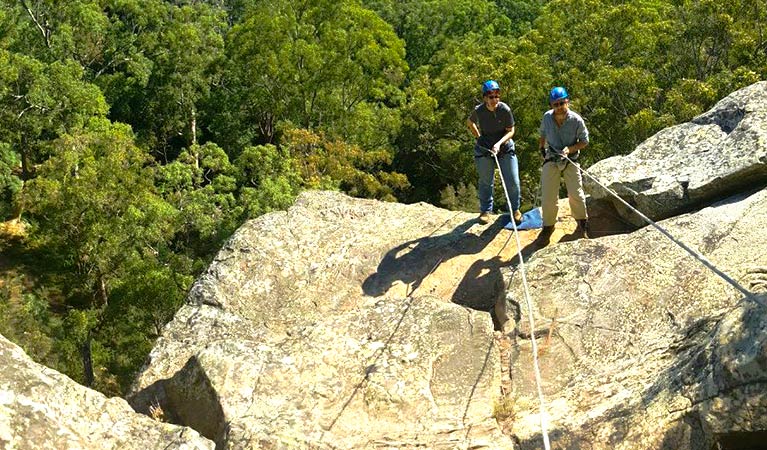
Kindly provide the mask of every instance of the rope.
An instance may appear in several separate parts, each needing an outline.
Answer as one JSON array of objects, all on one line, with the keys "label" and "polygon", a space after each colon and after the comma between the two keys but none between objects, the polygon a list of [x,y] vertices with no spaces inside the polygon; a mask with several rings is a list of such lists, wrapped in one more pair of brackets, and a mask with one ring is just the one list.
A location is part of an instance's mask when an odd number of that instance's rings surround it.
[{"label": "rope", "polygon": [[701,254],[674,237],[667,231],[627,202],[615,192],[607,187],[564,154],[563,156],[581,172],[613,196],[619,201],[639,216],[647,223],[651,225],[676,244],[682,248],[713,272],[739,291],[748,299],[766,308],[767,308],[767,303],[759,299],[752,293],[746,289],[733,279],[722,271],[716,267]]},{"label": "rope", "polygon": [[543,441],[545,450],[550,450],[550,445],[546,420],[547,415],[542,388],[542,382],[538,358],[538,349],[534,331],[535,325],[529,291],[524,266],[524,261],[521,249],[522,248],[518,232],[511,208],[511,204],[506,184],[503,177],[503,173],[498,160],[497,155],[493,153],[496,165],[498,168],[507,203],[510,213],[510,220],[513,225],[513,230],[517,245],[519,261],[519,269],[521,274],[522,280],[528,312],[529,325],[531,330],[531,336],[533,360],[537,391],[540,407],[540,419]]}]

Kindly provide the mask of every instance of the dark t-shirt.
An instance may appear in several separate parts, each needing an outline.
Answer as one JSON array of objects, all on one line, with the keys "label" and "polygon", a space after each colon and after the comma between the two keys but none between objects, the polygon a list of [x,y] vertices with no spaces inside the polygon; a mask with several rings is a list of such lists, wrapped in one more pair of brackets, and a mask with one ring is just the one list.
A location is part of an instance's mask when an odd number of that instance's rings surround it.
[{"label": "dark t-shirt", "polygon": [[[513,115],[509,106],[503,102],[499,102],[494,112],[489,111],[484,103],[475,107],[468,119],[478,125],[480,132],[480,138],[478,139],[474,149],[475,156],[489,156],[490,154],[487,149],[491,149],[495,143],[503,137],[507,129],[515,125]],[[500,149],[500,154],[514,152],[515,146],[513,139],[509,139]]]}]

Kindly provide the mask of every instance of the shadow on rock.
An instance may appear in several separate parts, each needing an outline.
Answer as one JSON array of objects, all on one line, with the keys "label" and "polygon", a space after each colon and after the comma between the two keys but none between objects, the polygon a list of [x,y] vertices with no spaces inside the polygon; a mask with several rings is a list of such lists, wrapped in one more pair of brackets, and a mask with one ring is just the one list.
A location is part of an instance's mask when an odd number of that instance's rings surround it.
[{"label": "shadow on rock", "polygon": [[454,303],[469,307],[477,310],[488,311],[494,306],[498,298],[503,296],[503,277],[500,269],[504,265],[501,261],[500,256],[496,256],[490,259],[479,259],[471,265],[457,287],[451,300]]},{"label": "shadow on rock", "polygon": [[[503,228],[500,219],[494,223],[485,227],[479,235],[468,231],[478,222],[474,218],[459,225],[448,233],[434,236],[428,236],[404,243],[388,251],[377,267],[377,271],[364,281],[362,287],[365,295],[378,296],[385,294],[396,282],[411,286],[408,295],[416,290],[427,276],[433,272],[442,264],[457,256],[481,253]],[[478,261],[468,272],[478,274],[484,270],[479,265],[484,261]],[[470,294],[474,286],[461,282],[461,288]],[[459,299],[468,297],[462,294],[455,297],[457,303],[466,304]],[[477,308],[467,301],[469,307],[486,310],[489,308]],[[481,283],[494,283],[484,278]],[[477,275],[471,278],[483,278]]]}]

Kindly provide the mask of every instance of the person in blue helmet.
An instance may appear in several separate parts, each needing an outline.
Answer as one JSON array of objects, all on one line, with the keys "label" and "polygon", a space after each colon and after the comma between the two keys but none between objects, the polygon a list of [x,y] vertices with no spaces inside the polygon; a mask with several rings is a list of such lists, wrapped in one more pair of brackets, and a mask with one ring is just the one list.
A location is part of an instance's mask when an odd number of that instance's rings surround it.
[{"label": "person in blue helmet", "polygon": [[489,222],[493,209],[493,195],[494,177],[497,158],[501,173],[508,192],[510,202],[509,209],[511,216],[516,223],[521,223],[522,216],[519,210],[520,206],[520,185],[518,169],[518,162],[515,151],[515,145],[512,138],[515,131],[515,121],[510,107],[505,103],[500,101],[500,85],[495,80],[488,80],[482,84],[483,102],[474,108],[467,120],[468,129],[476,139],[474,150],[474,156],[475,164],[478,175],[478,195],[480,206],[479,222],[485,224]]},{"label": "person in blue helmet", "polygon": [[544,113],[540,126],[539,149],[544,160],[541,178],[542,211],[543,227],[539,238],[548,241],[553,231],[557,219],[559,190],[561,177],[565,181],[571,213],[578,223],[577,233],[584,237],[588,237],[588,218],[581,174],[576,162],[582,149],[589,145],[589,134],[583,118],[577,113],[569,109],[570,99],[565,87],[554,87],[549,93],[549,102],[551,109]]}]

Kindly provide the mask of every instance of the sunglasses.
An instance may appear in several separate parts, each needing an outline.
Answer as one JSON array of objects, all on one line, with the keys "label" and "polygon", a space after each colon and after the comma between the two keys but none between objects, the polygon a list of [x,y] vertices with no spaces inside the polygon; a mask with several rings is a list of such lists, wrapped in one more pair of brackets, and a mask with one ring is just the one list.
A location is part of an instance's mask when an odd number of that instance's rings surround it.
[{"label": "sunglasses", "polygon": [[492,99],[496,99],[500,98],[500,95],[488,95],[487,98]]},{"label": "sunglasses", "polygon": [[559,107],[559,106],[567,104],[569,102],[566,100],[560,100],[562,101],[553,102],[552,105],[554,107]]}]

